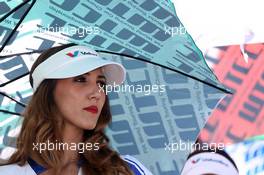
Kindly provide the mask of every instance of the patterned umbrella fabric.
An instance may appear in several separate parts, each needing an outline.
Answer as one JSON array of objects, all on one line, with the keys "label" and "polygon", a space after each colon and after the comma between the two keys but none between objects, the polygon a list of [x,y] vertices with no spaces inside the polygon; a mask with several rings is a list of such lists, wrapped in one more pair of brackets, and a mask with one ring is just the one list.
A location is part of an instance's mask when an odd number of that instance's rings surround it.
[{"label": "patterned umbrella fabric", "polygon": [[205,57],[207,61],[212,68],[219,79],[222,82],[227,86],[234,91],[234,95],[229,95],[224,98],[213,113],[201,133],[200,137],[204,142],[223,143],[233,143],[240,142],[248,138],[262,134],[263,134],[264,130],[264,70],[263,64],[264,64],[264,44],[249,44],[245,46],[245,52],[248,56],[248,64],[244,59],[239,46],[237,45],[220,47],[209,49]]}]

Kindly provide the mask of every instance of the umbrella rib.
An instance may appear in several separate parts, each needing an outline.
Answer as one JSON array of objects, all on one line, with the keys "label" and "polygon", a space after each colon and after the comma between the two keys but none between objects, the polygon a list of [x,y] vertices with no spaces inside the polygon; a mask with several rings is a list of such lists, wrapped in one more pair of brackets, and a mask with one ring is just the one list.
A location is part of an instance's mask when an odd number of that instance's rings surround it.
[{"label": "umbrella rib", "polygon": [[26,55],[38,53],[41,53],[47,50],[35,50],[31,52],[24,52],[13,54],[0,56],[0,60],[6,58],[20,55]]},{"label": "umbrella rib", "polygon": [[34,5],[36,1],[37,0],[33,0],[31,5],[30,6],[23,15],[15,27],[11,32],[11,33],[4,42],[1,48],[0,49],[0,54],[2,51],[11,39],[15,33],[17,29],[23,21],[26,16]]},{"label": "umbrella rib", "polygon": [[233,93],[227,90],[210,83],[207,82],[199,79],[199,78],[193,76],[186,73],[169,67],[164,65],[147,60],[137,57],[136,57],[129,55],[121,53],[118,53],[109,51],[99,50],[95,50],[98,52],[113,54],[127,57],[142,61],[155,65],[159,66],[161,67],[172,71],[177,72],[191,78],[201,82],[207,85],[215,88],[225,93],[232,94],[233,94]]},{"label": "umbrella rib", "polygon": [[[23,103],[18,101],[15,99],[11,97],[3,92],[0,91],[0,95],[1,94],[6,97],[10,99],[20,105],[25,108],[26,106],[27,105]],[[26,73],[11,80],[7,82],[1,84],[0,87],[3,87],[10,83],[19,79],[29,74],[29,73],[30,72]]]},{"label": "umbrella rib", "polygon": [[14,8],[6,14],[0,19],[0,23],[3,21],[9,16],[23,6],[27,3],[31,1],[29,0],[27,0],[23,2]]},{"label": "umbrella rib", "polygon": [[[159,66],[166,69],[176,72],[191,78],[195,80],[199,81],[207,85],[215,88],[221,91],[229,94],[233,94],[233,93],[225,89],[219,87],[215,85],[199,79],[198,78],[181,71],[177,70],[167,66],[147,60],[137,57],[136,57],[122,53],[118,53],[109,51],[99,50],[95,50],[98,52],[113,54],[121,56],[123,56],[131,58],[145,62],[158,66]],[[4,58],[18,55],[27,54],[39,53],[46,50],[35,50],[37,51],[30,52],[26,52],[14,54],[10,55],[0,56],[0,60],[2,58]],[[17,78],[11,81],[0,85],[0,87],[5,85],[20,78]],[[21,76],[25,76],[26,75],[23,75]],[[28,74],[27,72],[26,76],[27,74]]]},{"label": "umbrella rib", "polygon": [[7,82],[0,84],[0,88],[1,87],[7,86],[6,85],[11,83],[12,82],[24,77],[25,76],[29,74],[29,72],[26,73],[15,78]]},{"label": "umbrella rib", "polygon": [[9,114],[21,116],[21,114],[19,113],[14,112],[6,110],[4,110],[0,109],[0,112]]},{"label": "umbrella rib", "polygon": [[23,107],[26,107],[26,104],[23,103],[18,101],[15,99],[11,97],[3,92],[0,91],[0,94],[10,99]]}]

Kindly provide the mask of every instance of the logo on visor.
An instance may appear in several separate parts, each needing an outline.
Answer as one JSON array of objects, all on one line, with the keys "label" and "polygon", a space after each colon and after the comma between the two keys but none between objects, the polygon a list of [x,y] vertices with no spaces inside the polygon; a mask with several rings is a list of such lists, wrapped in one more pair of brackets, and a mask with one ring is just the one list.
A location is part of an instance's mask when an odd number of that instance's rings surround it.
[{"label": "logo on visor", "polygon": [[80,51],[73,51],[75,52],[70,52],[66,54],[68,56],[73,58],[78,56],[85,55],[92,55],[97,56],[97,54],[95,53]]},{"label": "logo on visor", "polygon": [[195,164],[199,162],[200,160],[200,158],[199,158],[195,160],[190,161],[193,163],[191,164]]}]

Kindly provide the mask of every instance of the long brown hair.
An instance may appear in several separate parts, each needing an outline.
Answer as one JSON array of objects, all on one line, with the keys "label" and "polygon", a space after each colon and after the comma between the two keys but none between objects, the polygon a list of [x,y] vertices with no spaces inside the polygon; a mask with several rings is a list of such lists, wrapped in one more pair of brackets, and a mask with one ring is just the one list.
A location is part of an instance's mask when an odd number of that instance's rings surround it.
[{"label": "long brown hair", "polygon": [[[54,169],[57,175],[60,171],[61,167],[61,159],[63,155],[63,151],[57,150],[44,150],[40,155],[40,151],[33,151],[33,143],[47,143],[47,141],[55,143],[56,142],[62,142],[62,136],[60,132],[63,125],[63,118],[55,117],[58,112],[53,96],[53,92],[56,85],[56,80],[52,79],[47,79],[42,82],[33,95],[23,114],[24,117],[21,131],[17,139],[17,151],[12,155],[8,161],[8,164],[16,163],[20,165],[24,165],[29,157],[33,156],[42,162],[43,166],[48,169]],[[85,175],[101,175],[99,174],[108,175],[118,174],[127,175],[133,175],[126,163],[120,157],[118,153],[110,148],[109,144],[109,140],[104,131],[105,128],[112,118],[110,110],[109,100],[107,96],[96,126],[94,130],[84,130],[84,143],[99,143],[99,150],[86,150],[80,155],[84,161],[82,165],[82,170]],[[38,65],[57,52],[75,44],[69,44],[61,46],[54,47],[42,53],[35,62],[32,67],[30,73],[30,83],[33,85],[32,73]]]}]

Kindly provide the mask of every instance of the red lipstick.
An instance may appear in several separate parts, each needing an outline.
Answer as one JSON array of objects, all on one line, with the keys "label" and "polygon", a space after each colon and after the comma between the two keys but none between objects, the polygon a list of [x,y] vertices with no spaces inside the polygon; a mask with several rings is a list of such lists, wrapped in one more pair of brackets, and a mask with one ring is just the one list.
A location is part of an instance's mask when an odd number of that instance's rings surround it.
[{"label": "red lipstick", "polygon": [[98,113],[98,109],[97,106],[90,106],[82,109],[95,114]]}]

